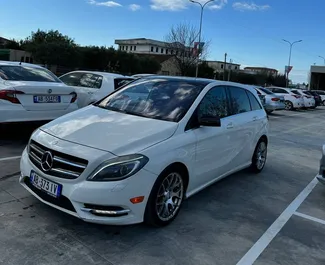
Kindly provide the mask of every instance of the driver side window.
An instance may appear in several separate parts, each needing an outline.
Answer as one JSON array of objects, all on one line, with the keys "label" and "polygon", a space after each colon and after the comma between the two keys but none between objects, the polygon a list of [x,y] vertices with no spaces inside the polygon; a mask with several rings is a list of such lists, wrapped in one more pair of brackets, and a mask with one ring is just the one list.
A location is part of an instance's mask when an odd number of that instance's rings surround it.
[{"label": "driver side window", "polygon": [[202,100],[198,108],[198,117],[206,117],[204,116],[213,117],[218,117],[223,118],[229,116],[228,104],[227,101],[226,88],[221,86],[220,86],[212,88],[208,93],[207,91],[207,93]]}]

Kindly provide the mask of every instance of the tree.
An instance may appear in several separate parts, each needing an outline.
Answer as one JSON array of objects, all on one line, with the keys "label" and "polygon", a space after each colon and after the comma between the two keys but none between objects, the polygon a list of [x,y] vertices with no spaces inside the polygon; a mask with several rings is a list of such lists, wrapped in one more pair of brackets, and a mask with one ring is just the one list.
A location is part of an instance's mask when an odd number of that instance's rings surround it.
[{"label": "tree", "polygon": [[14,39],[9,40],[7,43],[6,42],[3,46],[3,48],[8,49],[12,49],[19,50],[23,49],[21,47],[21,43],[18,41]]},{"label": "tree", "polygon": [[35,60],[43,64],[54,65],[71,66],[79,63],[75,61],[79,58],[77,46],[74,41],[74,40],[69,37],[62,34],[58,30],[42,31],[40,29],[36,32],[32,32],[31,36],[25,39],[22,43],[22,48],[32,54]]},{"label": "tree", "polygon": [[[198,58],[196,54],[194,54],[194,44],[198,37],[198,30],[194,27],[189,24],[182,23],[172,27],[170,31],[165,38],[165,40],[168,44],[167,45],[168,50],[175,56],[177,67],[181,75],[187,76],[196,64]],[[201,58],[205,57],[207,50],[207,45],[205,45],[202,50],[199,51]]]}]

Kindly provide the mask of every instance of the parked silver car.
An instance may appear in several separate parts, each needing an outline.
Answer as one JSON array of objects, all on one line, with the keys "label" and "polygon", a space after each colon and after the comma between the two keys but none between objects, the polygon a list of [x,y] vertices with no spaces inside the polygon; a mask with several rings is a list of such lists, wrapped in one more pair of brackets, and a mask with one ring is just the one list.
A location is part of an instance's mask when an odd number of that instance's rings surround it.
[{"label": "parked silver car", "polygon": [[284,110],[285,108],[285,101],[283,96],[279,96],[275,94],[269,90],[265,88],[261,87],[255,87],[256,92],[257,90],[258,95],[264,95],[265,101],[264,107],[266,111],[268,114],[276,110]]},{"label": "parked silver car", "polygon": [[319,174],[317,176],[318,181],[325,185],[325,145],[324,143],[322,150],[322,157],[320,161],[320,165]]}]

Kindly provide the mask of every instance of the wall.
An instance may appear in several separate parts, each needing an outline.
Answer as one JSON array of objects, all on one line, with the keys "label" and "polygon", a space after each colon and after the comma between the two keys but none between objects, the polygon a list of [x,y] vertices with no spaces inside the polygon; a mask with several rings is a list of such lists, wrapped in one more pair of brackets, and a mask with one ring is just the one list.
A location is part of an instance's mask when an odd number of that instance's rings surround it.
[{"label": "wall", "polygon": [[[224,62],[218,61],[207,61],[208,66],[212,68],[216,71],[222,71],[224,70],[223,66],[224,68]],[[231,70],[236,71],[240,69],[240,65],[236,64],[232,64],[227,62],[226,66],[226,70],[230,70],[229,69],[230,66]]]},{"label": "wall", "polygon": [[10,53],[10,59],[8,60],[13,61],[18,61],[20,62],[22,58],[23,56],[23,58],[22,62],[33,63],[33,58],[31,62],[30,59],[31,58],[32,58],[31,54],[28,52],[20,50],[12,50],[11,48]]},{"label": "wall", "polygon": [[157,74],[163,75],[178,76],[180,75],[179,68],[178,70],[177,64],[175,58],[171,57],[173,58],[171,58],[167,60],[162,63],[161,64],[161,69]]}]

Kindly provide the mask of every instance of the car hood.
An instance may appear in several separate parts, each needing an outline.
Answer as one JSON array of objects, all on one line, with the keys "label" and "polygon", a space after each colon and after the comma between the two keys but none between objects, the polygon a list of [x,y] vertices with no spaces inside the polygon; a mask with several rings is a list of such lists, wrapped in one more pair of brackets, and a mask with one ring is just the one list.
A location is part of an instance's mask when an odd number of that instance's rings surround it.
[{"label": "car hood", "polygon": [[89,106],[61,117],[39,128],[48,133],[61,139],[82,145],[110,152],[116,155],[121,155],[135,153],[147,148],[157,143],[165,140],[172,136],[176,130],[178,125],[177,123],[147,118],[111,111],[94,106]]}]

